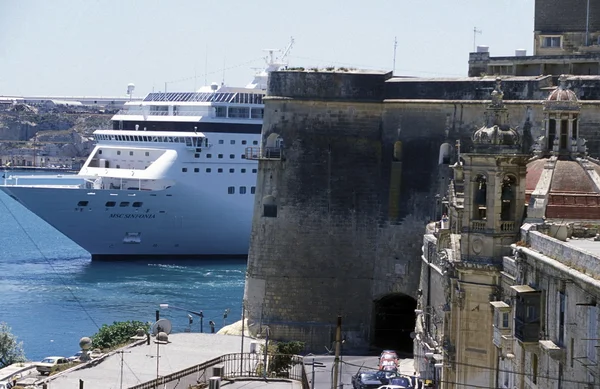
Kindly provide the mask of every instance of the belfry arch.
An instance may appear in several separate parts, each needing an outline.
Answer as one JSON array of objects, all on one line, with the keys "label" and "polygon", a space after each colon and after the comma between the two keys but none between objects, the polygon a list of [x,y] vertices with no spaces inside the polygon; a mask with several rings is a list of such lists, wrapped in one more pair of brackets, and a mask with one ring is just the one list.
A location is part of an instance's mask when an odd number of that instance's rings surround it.
[{"label": "belfry arch", "polygon": [[394,349],[400,354],[404,355],[413,353],[413,340],[410,334],[414,332],[416,319],[415,310],[417,302],[414,298],[402,293],[392,293],[383,296],[375,300],[373,306],[373,314],[371,344],[374,348],[385,349]]}]

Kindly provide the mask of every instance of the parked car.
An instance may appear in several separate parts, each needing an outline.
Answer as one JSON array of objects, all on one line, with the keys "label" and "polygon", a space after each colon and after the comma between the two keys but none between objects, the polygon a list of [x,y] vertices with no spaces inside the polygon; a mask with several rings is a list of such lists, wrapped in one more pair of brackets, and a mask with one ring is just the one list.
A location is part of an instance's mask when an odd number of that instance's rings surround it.
[{"label": "parked car", "polygon": [[72,356],[67,358],[70,362],[79,361],[80,358],[82,354],[82,351],[79,351]]},{"label": "parked car", "polygon": [[49,357],[45,357],[42,361],[35,364],[37,371],[41,374],[47,374],[49,375],[54,367],[60,365],[69,363],[69,360],[67,358],[58,356],[53,356]]},{"label": "parked car", "polygon": [[392,380],[398,377],[400,377],[400,374],[395,370],[380,370],[375,373],[378,379],[382,384],[383,385],[389,385],[393,384]]},{"label": "parked car", "polygon": [[398,356],[395,350],[383,350],[380,356],[380,359],[385,357],[386,358],[398,359]]},{"label": "parked car", "polygon": [[8,382],[0,382],[0,389],[8,389],[12,388],[12,384]]},{"label": "parked car", "polygon": [[398,386],[409,389],[413,389],[414,387],[413,382],[409,377],[403,376],[398,376],[400,377],[395,377],[390,379],[389,384],[389,386]]},{"label": "parked car", "polygon": [[398,361],[397,359],[389,358],[381,358],[380,361],[379,366],[379,370],[392,371],[393,371],[397,370],[398,366]]},{"label": "parked car", "polygon": [[379,387],[378,389],[413,389],[413,386],[411,385],[409,380],[409,386],[401,385],[384,385]]},{"label": "parked car", "polygon": [[381,386],[382,383],[378,377],[377,372],[373,371],[365,371],[361,372],[359,371],[356,375],[352,376],[351,381],[354,389],[375,389]]}]

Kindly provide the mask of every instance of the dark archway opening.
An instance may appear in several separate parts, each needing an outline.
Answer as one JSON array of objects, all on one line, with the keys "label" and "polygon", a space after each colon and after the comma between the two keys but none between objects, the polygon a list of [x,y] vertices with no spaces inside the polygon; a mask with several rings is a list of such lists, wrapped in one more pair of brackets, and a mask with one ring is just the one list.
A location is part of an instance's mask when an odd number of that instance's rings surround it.
[{"label": "dark archway opening", "polygon": [[394,349],[400,355],[413,355],[413,340],[410,334],[414,332],[416,317],[415,313],[416,305],[416,299],[404,294],[396,293],[382,297],[374,302],[374,328],[372,342],[373,346],[380,349]]}]

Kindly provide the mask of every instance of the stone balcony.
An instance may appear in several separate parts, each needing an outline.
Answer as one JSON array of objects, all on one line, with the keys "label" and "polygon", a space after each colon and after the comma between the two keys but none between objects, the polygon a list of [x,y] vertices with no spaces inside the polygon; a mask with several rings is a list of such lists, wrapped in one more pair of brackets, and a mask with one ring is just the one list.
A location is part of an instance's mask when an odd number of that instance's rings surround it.
[{"label": "stone balcony", "polygon": [[516,231],[516,225],[515,221],[501,221],[500,224],[500,230],[503,232],[512,232]]},{"label": "stone balcony", "polygon": [[486,220],[471,220],[471,231],[481,231],[481,232],[485,231],[487,222]]}]

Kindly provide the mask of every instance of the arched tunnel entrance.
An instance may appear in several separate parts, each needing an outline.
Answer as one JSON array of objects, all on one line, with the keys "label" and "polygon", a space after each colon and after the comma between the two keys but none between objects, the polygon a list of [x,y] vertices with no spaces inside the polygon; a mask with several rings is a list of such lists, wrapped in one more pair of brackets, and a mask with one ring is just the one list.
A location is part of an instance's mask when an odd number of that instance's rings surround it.
[{"label": "arched tunnel entrance", "polygon": [[382,297],[374,302],[374,316],[372,345],[377,348],[384,349],[393,349],[400,354],[413,354],[413,340],[410,333],[414,332],[416,317],[415,313],[416,303],[415,299],[407,295],[399,293],[394,293]]}]

